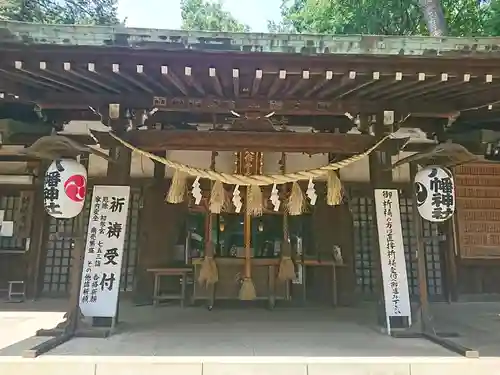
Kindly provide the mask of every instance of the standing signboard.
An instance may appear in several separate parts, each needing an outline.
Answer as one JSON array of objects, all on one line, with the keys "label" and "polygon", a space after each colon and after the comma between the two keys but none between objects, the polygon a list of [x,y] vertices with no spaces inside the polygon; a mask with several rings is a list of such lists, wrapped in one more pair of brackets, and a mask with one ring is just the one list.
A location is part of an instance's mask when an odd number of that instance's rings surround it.
[{"label": "standing signboard", "polygon": [[124,248],[124,244],[128,213],[130,190],[130,186],[95,186],[93,192],[85,250],[79,305],[84,316],[91,317],[115,317],[116,313],[120,284],[121,270]]},{"label": "standing signboard", "polygon": [[389,335],[391,331],[391,317],[407,317],[411,326],[411,311],[405,257],[403,241],[398,191],[394,189],[375,189],[375,199],[381,263],[387,327]]}]

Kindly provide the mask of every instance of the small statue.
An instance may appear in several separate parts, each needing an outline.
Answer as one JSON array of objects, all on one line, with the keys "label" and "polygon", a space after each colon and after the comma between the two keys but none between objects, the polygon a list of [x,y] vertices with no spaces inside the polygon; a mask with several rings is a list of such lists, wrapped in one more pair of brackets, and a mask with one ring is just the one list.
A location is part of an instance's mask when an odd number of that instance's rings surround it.
[{"label": "small statue", "polygon": [[333,245],[333,256],[335,263],[339,265],[343,264],[343,259],[341,249],[342,248],[338,245]]}]

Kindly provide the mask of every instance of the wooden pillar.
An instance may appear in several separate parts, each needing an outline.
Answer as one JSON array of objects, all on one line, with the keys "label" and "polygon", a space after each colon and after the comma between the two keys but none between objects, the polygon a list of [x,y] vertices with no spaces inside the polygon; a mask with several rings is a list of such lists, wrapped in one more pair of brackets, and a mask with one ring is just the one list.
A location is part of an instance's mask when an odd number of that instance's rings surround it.
[{"label": "wooden pillar", "polygon": [[[386,326],[384,296],[379,244],[378,239],[378,232],[375,208],[374,189],[390,188],[392,184],[391,154],[389,152],[376,150],[369,155],[369,168],[371,184],[373,189],[372,197],[374,210],[372,219],[374,223],[373,228],[374,232],[373,235],[376,240],[372,255],[373,263],[373,272],[375,272],[375,280],[374,291],[377,298],[377,317],[379,325]],[[375,136],[380,138],[386,135],[391,129],[385,127],[383,113],[377,113],[376,118],[376,122],[374,128]],[[366,122],[367,118],[363,116],[361,119],[362,122]]]},{"label": "wooden pillar", "polygon": [[[416,243],[417,247],[416,251],[417,259],[417,268],[420,305],[420,322],[422,331],[426,331],[426,321],[429,316],[429,307],[427,281],[427,265],[425,245],[425,240],[423,234],[422,218],[418,212],[416,197],[416,191],[412,190],[412,210],[413,228],[416,239]],[[410,179],[413,181],[418,169],[416,163],[410,163]],[[414,184],[413,189],[415,189]]]},{"label": "wooden pillar", "polygon": [[[342,305],[350,305],[353,301],[356,283],[355,268],[354,262],[355,258],[353,241],[354,237],[353,232],[353,221],[351,213],[347,204],[341,204],[337,206],[329,206],[326,202],[326,185],[317,183],[316,188],[318,199],[312,215],[313,221],[313,232],[316,255],[319,259],[324,259],[330,262],[333,258],[332,249],[333,244],[341,247],[344,266],[337,269],[337,277],[339,296],[339,303]],[[316,267],[308,271],[313,278],[315,293],[315,297],[323,301],[330,300],[333,292],[327,285],[331,285],[332,271],[329,267]]]},{"label": "wooden pillar", "polygon": [[444,264],[444,268],[446,295],[448,302],[457,302],[459,297],[458,292],[457,260],[458,248],[458,243],[456,234],[457,222],[456,214],[448,221],[442,224],[443,231],[446,236],[446,240],[444,244],[443,254],[444,256],[442,260]]},{"label": "wooden pillar", "polygon": [[48,236],[48,228],[50,217],[45,213],[44,204],[43,188],[45,172],[49,164],[48,162],[40,162],[37,168],[37,175],[34,186],[34,201],[32,205],[32,219],[29,248],[27,255],[27,271],[26,292],[27,298],[36,299],[40,296],[43,288],[43,280],[46,256],[47,248],[46,243]]},{"label": "wooden pillar", "polygon": [[[165,225],[157,214],[166,203],[164,201],[164,196],[166,192],[166,184],[165,177],[166,165],[154,161],[154,177],[152,183],[145,187],[143,193],[141,213],[140,236],[139,250],[135,274],[134,303],[138,305],[143,305],[152,304],[153,276],[147,273],[147,269],[155,266],[155,261],[162,261],[156,258],[156,249],[161,246],[155,246],[155,231],[161,231],[161,225]],[[166,152],[160,152],[156,155],[164,157]]]}]

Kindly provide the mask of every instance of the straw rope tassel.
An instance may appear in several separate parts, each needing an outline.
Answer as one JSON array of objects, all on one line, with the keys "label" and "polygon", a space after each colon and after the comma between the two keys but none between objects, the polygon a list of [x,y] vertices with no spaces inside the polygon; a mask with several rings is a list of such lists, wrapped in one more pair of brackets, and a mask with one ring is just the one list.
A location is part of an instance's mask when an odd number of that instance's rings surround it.
[{"label": "straw rope tassel", "polygon": [[171,185],[167,195],[166,200],[169,203],[176,204],[181,203],[184,201],[186,190],[187,174],[181,171],[176,170],[172,179]]},{"label": "straw rope tassel", "polygon": [[263,213],[263,195],[262,191],[260,187],[255,185],[251,185],[248,189],[249,190],[247,195],[246,208],[248,215],[253,216],[261,216]]},{"label": "straw rope tassel", "polygon": [[129,149],[176,170],[191,176],[209,179],[215,181],[219,181],[226,184],[245,186],[255,185],[260,186],[276,184],[281,184],[303,180],[316,179],[324,176],[328,171],[341,169],[364,158],[380,146],[383,142],[391,137],[391,134],[385,137],[361,154],[355,155],[340,161],[332,163],[322,167],[314,169],[284,174],[262,175],[251,175],[247,176],[239,174],[231,174],[213,171],[207,169],[191,167],[182,163],[178,163],[139,149],[110,132],[110,136]]},{"label": "straw rope tassel", "polygon": [[245,214],[244,223],[244,230],[245,252],[245,269],[244,276],[241,287],[239,293],[239,300],[250,301],[256,299],[256,293],[255,286],[251,277],[251,218],[249,214]]},{"label": "straw rope tassel", "polygon": [[336,171],[329,171],[327,174],[327,204],[331,206],[339,205],[342,201],[342,184],[340,180]]},{"label": "straw rope tassel", "polygon": [[[284,281],[294,280],[296,276],[295,271],[295,267],[292,258],[292,250],[290,241],[288,217],[288,213],[286,208],[283,213],[283,239],[281,249],[281,260],[280,260],[278,276],[279,280]],[[286,154],[282,153],[281,163],[280,161],[281,172],[284,174],[286,171]],[[283,199],[286,195],[287,191],[287,185],[282,185],[281,189]]]},{"label": "straw rope tassel", "polygon": [[297,182],[293,182],[292,187],[291,193],[288,199],[287,207],[289,215],[294,216],[300,215],[303,213],[305,205],[305,198],[304,194],[301,189],[299,184]]},{"label": "straw rope tassel", "polygon": [[[217,196],[216,198],[217,202],[212,202],[212,198],[216,189],[217,181],[213,186],[211,190],[210,206],[208,211],[206,212],[205,243],[205,256],[201,266],[198,281],[200,285],[204,284],[208,287],[218,282],[218,270],[216,262],[214,258],[214,251],[212,239],[212,231],[213,215],[212,206],[219,208],[219,214],[224,202],[224,188],[220,182],[216,192]],[[215,170],[215,159],[216,153],[212,152],[211,170]],[[220,187],[222,190],[222,200],[220,197]]]},{"label": "straw rope tassel", "polygon": [[224,209],[226,205],[227,198],[226,196],[226,192],[223,185],[220,181],[215,181],[212,186],[209,204],[209,209],[211,213],[216,214],[220,214]]}]

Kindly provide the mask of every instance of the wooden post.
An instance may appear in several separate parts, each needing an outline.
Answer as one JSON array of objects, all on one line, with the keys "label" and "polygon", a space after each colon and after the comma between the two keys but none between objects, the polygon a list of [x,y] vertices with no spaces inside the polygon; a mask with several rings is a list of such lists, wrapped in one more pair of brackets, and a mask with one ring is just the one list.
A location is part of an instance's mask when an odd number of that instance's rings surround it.
[{"label": "wooden post", "polygon": [[[152,275],[148,274],[147,269],[155,265],[156,254],[154,244],[154,231],[160,230],[163,224],[162,220],[159,220],[156,214],[161,213],[164,206],[164,195],[166,187],[165,176],[166,166],[158,162],[154,162],[154,166],[153,179],[152,183],[144,188],[141,211],[140,236],[140,242],[138,252],[138,256],[135,273],[134,299],[135,305],[152,305],[153,279]],[[157,152],[156,155],[163,157],[165,156],[165,152]]]},{"label": "wooden post", "polygon": [[43,185],[45,172],[48,166],[48,162],[40,162],[37,169],[37,177],[34,186],[34,199],[32,213],[32,221],[27,263],[27,286],[26,293],[28,298],[37,299],[42,291],[43,285],[43,278],[39,275],[43,275],[47,249],[46,242],[48,230],[49,218],[43,207]]},{"label": "wooden post", "polygon": [[[427,321],[429,316],[429,306],[427,282],[426,255],[422,226],[422,219],[418,212],[416,197],[416,193],[414,184],[412,184],[412,216],[416,243],[417,267],[419,292],[420,312],[420,323],[422,332],[426,332],[427,326]],[[412,182],[418,170],[416,163],[410,163],[410,178]]]},{"label": "wooden post", "polygon": [[444,250],[444,257],[446,281],[446,288],[447,298],[449,303],[458,301],[458,285],[457,268],[456,259],[458,251],[457,235],[456,234],[457,223],[456,212],[452,218],[443,224],[443,226],[446,236],[446,246]]}]

